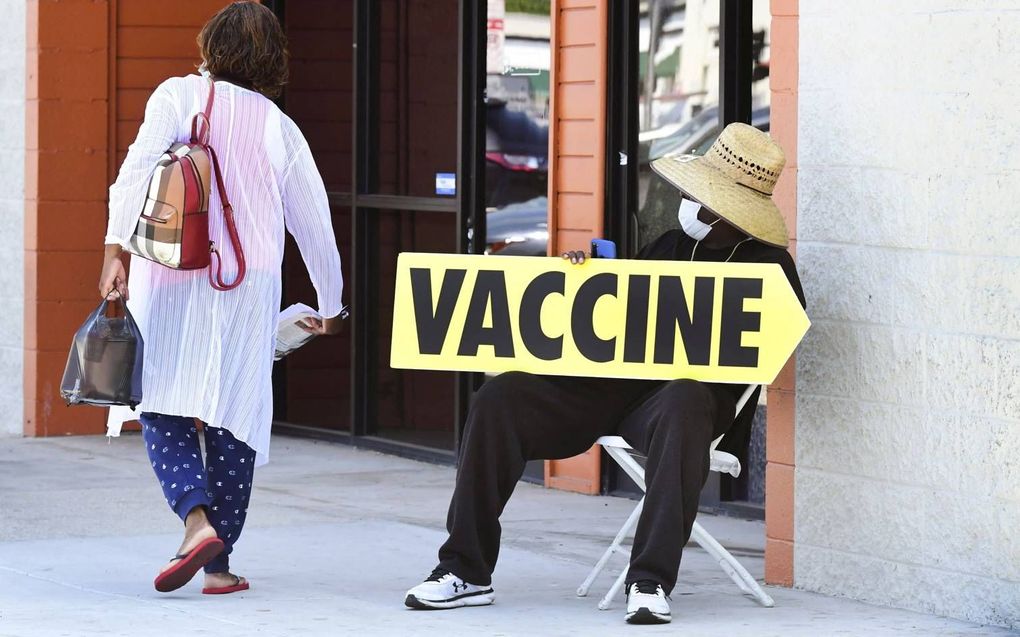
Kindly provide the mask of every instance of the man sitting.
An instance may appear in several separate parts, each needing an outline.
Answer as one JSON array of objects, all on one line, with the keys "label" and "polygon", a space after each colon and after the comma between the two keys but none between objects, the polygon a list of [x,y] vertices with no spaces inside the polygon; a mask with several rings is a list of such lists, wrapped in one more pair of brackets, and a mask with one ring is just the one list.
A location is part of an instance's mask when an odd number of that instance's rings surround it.
[{"label": "man sitting", "polygon": [[[461,444],[459,466],[447,523],[449,537],[439,550],[439,565],[425,581],[407,592],[405,604],[414,609],[444,609],[491,604],[495,599],[490,579],[497,561],[501,530],[499,518],[529,460],[567,458],[587,451],[600,436],[618,434],[647,455],[645,504],[636,530],[627,585],[628,603],[626,621],[633,623],[667,623],[671,618],[667,597],[676,583],[682,550],[691,533],[702,488],[709,472],[710,443],[722,434],[728,435],[719,448],[737,452],[746,447],[756,400],[753,396],[735,423],[734,410],[744,386],[704,383],[691,380],[657,381],[541,376],[511,371],[483,384],[469,413]],[[770,195],[786,160],[780,147],[764,133],[744,124],[730,124],[704,157],[676,156],[655,160],[653,169],[678,190],[680,229],[668,231],[639,252],[637,259],[763,263],[780,264],[803,304],[803,293],[788,246],[788,230]],[[584,253],[566,253],[572,263],[584,263]]]}]

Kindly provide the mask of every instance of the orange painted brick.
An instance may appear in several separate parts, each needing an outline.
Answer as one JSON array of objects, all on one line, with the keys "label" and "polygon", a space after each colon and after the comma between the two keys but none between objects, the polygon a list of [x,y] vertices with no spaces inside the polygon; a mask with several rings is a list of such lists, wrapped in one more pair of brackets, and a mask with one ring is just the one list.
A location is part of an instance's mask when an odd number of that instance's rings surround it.
[{"label": "orange painted brick", "polygon": [[587,230],[592,224],[591,213],[594,207],[594,198],[592,194],[570,193],[558,193],[557,198],[557,227],[562,230]]},{"label": "orange painted brick", "polygon": [[140,122],[143,118],[146,104],[149,98],[152,93],[152,89],[138,89],[118,88],[116,95],[116,120],[122,120]]},{"label": "orange painted brick", "polygon": [[90,100],[107,100],[108,51],[104,48],[99,50],[75,51],[59,49],[41,49],[38,54],[38,95],[39,99]]},{"label": "orange painted brick", "polygon": [[170,3],[127,1],[117,2],[117,18],[119,26],[144,26],[155,25],[200,27],[220,9],[231,2],[229,0],[189,0],[188,2],[176,4]]},{"label": "orange painted brick", "polygon": [[[555,115],[557,120],[570,119],[589,120],[594,121],[599,114],[599,102],[596,84],[592,82],[578,84],[557,84],[556,89],[556,110]],[[562,77],[557,80],[562,81]]]},{"label": "orange painted brick", "polygon": [[790,465],[795,465],[795,394],[791,392],[769,388],[767,399],[766,457],[769,461]]},{"label": "orange painted brick", "polygon": [[771,389],[790,391],[795,391],[795,374],[796,368],[794,355],[789,359],[775,379],[768,387]]},{"label": "orange painted brick", "polygon": [[30,100],[25,103],[25,145],[26,150],[39,150],[38,140],[39,134],[40,100]]},{"label": "orange painted brick", "polygon": [[770,9],[772,16],[797,16],[799,13],[799,0],[771,0]]},{"label": "orange painted brick", "polygon": [[[106,134],[108,117],[106,101],[75,101],[60,99],[42,99],[35,103],[38,110],[38,127],[32,139],[37,140],[37,148],[45,151],[64,150],[105,150],[108,142]],[[31,134],[27,129],[25,134]]]},{"label": "orange painted brick", "polygon": [[101,251],[107,220],[107,204],[102,201],[79,202],[75,201],[42,201],[33,203],[33,212],[26,211],[26,247],[33,250],[60,251]]},{"label": "orange painted brick", "polygon": [[592,238],[600,236],[601,232],[593,228],[589,230],[558,230],[555,235],[555,240],[553,254],[557,255],[569,250],[582,250],[586,251],[590,250],[590,243]]},{"label": "orange painted brick", "polygon": [[24,190],[26,200],[36,199],[39,195],[38,189],[39,167],[40,153],[35,149],[26,149],[25,158]]},{"label": "orange painted brick", "polygon": [[102,201],[107,197],[107,155],[105,151],[92,151],[86,150],[74,151],[66,150],[54,152],[39,152],[38,157],[38,182],[37,199],[45,200]]},{"label": "orange painted brick", "polygon": [[557,146],[556,153],[562,155],[577,155],[594,156],[598,150],[597,139],[591,134],[594,127],[593,121],[561,120],[558,124]]},{"label": "orange painted brick", "polygon": [[793,587],[794,577],[794,546],[792,542],[772,539],[767,539],[765,550],[765,580],[767,584],[789,587]]},{"label": "orange painted brick", "polygon": [[119,88],[142,89],[153,90],[166,79],[172,77],[189,75],[194,73],[200,60],[199,54],[196,50],[192,56],[183,51],[181,57],[170,59],[118,59],[116,67]]},{"label": "orange painted brick", "polygon": [[[102,267],[103,255],[100,244],[95,250],[78,252],[39,252],[37,263],[37,297],[39,301],[85,301],[98,300],[98,278]],[[46,336],[40,335],[41,342]]]},{"label": "orange painted brick", "polygon": [[794,540],[794,466],[769,461],[766,466],[766,536],[770,538],[790,541]]},{"label": "orange painted brick", "polygon": [[585,81],[600,81],[600,62],[598,54],[600,48],[593,44],[566,48],[561,48],[556,54],[559,59],[557,78],[557,83]]},{"label": "orange painted brick", "polygon": [[601,192],[603,186],[597,182],[598,176],[596,161],[593,157],[559,157],[556,162],[559,170],[556,179],[557,189],[561,192],[571,192],[592,193]]},{"label": "orange painted brick", "polygon": [[602,35],[598,29],[598,10],[592,6],[562,12],[558,27],[558,46],[564,47],[595,44]]},{"label": "orange painted brick", "polygon": [[[47,394],[47,398],[26,405],[26,412],[25,434],[31,436],[95,435],[104,434],[107,410],[89,406],[67,406],[54,389]],[[58,379],[56,387],[60,387]]]},{"label": "orange painted brick", "polygon": [[42,0],[38,5],[37,25],[38,35],[38,45],[42,48],[85,51],[106,48],[108,43],[108,2],[97,2],[93,0]]},{"label": "orange painted brick", "polygon": [[192,26],[178,27],[136,25],[132,26],[120,26],[117,33],[117,58],[178,58],[192,55],[199,56],[198,44],[196,40],[199,30]]},{"label": "orange painted brick", "polygon": [[794,17],[774,17],[772,21],[770,56],[770,89],[776,91],[796,91],[798,86],[799,42],[798,19]]}]

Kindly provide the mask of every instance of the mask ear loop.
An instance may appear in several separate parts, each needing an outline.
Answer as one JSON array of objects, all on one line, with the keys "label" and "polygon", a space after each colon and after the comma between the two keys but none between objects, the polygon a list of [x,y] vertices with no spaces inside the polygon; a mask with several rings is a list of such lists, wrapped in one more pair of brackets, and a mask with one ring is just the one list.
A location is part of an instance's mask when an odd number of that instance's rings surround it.
[{"label": "mask ear loop", "polygon": [[[694,258],[697,248],[700,244],[701,240],[697,240],[695,245],[693,249],[692,248],[692,253],[690,261],[693,262]],[[713,226],[721,220],[721,217],[717,217],[716,220],[707,225]],[[730,256],[732,257],[732,253]]]}]

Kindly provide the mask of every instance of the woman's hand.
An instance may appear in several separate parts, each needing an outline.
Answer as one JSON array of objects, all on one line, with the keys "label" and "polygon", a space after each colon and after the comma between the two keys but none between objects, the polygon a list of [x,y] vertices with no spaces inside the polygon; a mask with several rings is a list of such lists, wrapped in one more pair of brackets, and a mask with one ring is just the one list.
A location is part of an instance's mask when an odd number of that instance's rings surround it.
[{"label": "woman's hand", "polygon": [[99,284],[100,297],[111,300],[121,298],[128,301],[129,294],[126,271],[120,257],[122,250],[120,245],[107,245],[106,247],[104,263]]},{"label": "woman's hand", "polygon": [[569,251],[562,254],[562,259],[569,260],[572,264],[579,265],[584,263],[587,257],[586,253],[583,251]]},{"label": "woman's hand", "polygon": [[298,322],[297,325],[306,332],[316,335],[335,335],[341,333],[343,326],[343,317],[338,316],[321,320],[311,317]]}]

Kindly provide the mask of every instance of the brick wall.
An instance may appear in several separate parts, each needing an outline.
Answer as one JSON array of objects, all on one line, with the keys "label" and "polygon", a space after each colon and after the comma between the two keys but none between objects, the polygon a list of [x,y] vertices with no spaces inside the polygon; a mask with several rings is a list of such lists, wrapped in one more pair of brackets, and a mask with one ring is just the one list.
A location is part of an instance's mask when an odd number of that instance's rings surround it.
[{"label": "brick wall", "polygon": [[25,406],[24,431],[28,436],[103,432],[104,410],[64,407],[58,391],[71,336],[97,302],[96,284],[102,263],[102,243],[105,232],[107,191],[128,144],[133,140],[149,92],[166,77],[194,72],[198,56],[194,38],[199,28],[226,0],[198,0],[181,4],[107,0],[32,0],[27,3],[26,67],[27,71],[26,111],[24,286],[24,394]]},{"label": "brick wall", "polygon": [[23,383],[24,290],[23,243],[24,236],[25,118],[25,29],[26,21],[24,0],[0,0],[0,14],[6,16],[8,25],[0,42],[0,221],[4,230],[0,237],[0,287],[3,291],[3,301],[0,305],[0,403],[5,406],[5,417],[0,420],[0,436],[22,434],[20,417],[24,406]]},{"label": "brick wall", "polygon": [[836,2],[800,0],[798,223],[798,258],[814,324],[800,350],[797,367],[796,584],[805,588],[974,621],[1020,627],[1020,461],[1020,382],[1020,251],[1018,247],[1020,179],[1020,135],[1015,107],[1020,98],[1014,63],[1020,53],[1020,14],[984,2],[962,11],[959,2]]},{"label": "brick wall", "polygon": [[[791,587],[794,581],[794,558],[795,412],[795,360],[791,360],[767,390],[766,478],[766,582]],[[790,251],[796,258],[797,246],[797,216],[798,38],[798,0],[771,0],[772,23],[770,49],[770,81],[771,101],[770,134],[784,149],[787,162],[774,193],[774,199],[783,214],[790,236]]]},{"label": "brick wall", "polygon": [[[609,0],[552,0],[552,22],[550,92],[549,213],[550,255],[568,250],[586,249],[592,237],[602,236],[604,216],[607,49]],[[596,495],[600,489],[600,450],[595,448],[575,458],[546,462],[546,485]]]}]

